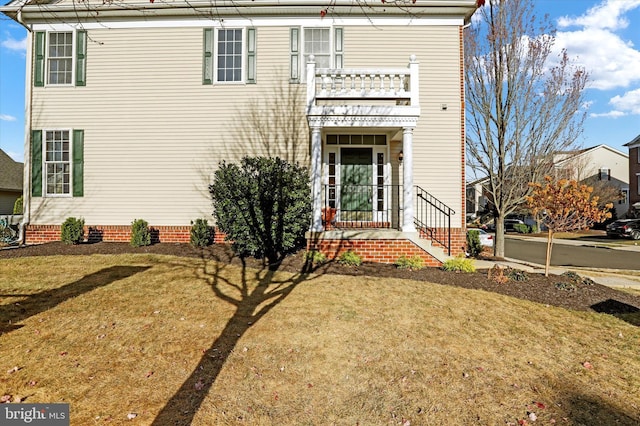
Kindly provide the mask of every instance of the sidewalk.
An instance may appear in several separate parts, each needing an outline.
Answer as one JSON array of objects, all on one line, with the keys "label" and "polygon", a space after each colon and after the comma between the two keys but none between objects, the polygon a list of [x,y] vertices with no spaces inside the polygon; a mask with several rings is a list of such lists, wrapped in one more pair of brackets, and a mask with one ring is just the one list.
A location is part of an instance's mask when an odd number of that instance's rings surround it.
[{"label": "sidewalk", "polygon": [[[599,269],[579,267],[562,267],[550,266],[550,273],[559,275],[567,271],[575,272],[582,276],[590,278],[599,284],[611,287],[640,289],[640,275],[629,275],[615,269]],[[496,265],[518,269],[533,273],[544,273],[545,265],[538,264],[517,259],[505,258],[505,260],[499,261],[475,260],[474,263],[477,269],[488,269]],[[627,245],[611,243],[601,243],[594,241],[559,239],[554,239],[554,245],[565,245],[595,247],[605,247],[610,249],[637,252],[640,266],[640,242],[636,245]],[[547,238],[522,235],[509,235],[509,238],[516,238],[530,241],[547,242]]]}]

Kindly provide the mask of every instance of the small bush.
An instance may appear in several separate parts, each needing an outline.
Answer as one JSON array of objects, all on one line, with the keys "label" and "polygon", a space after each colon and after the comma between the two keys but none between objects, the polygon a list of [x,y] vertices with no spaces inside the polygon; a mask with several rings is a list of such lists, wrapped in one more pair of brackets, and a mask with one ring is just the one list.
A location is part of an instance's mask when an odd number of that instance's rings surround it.
[{"label": "small bush", "polygon": [[419,270],[424,268],[424,261],[419,255],[415,255],[407,259],[407,256],[402,256],[395,262],[395,266],[400,269]]},{"label": "small bush", "polygon": [[13,209],[13,214],[15,215],[19,215],[23,214],[23,196],[19,196],[21,197],[17,198],[14,204]]},{"label": "small bush", "polygon": [[213,241],[212,228],[208,224],[208,220],[199,218],[194,221],[191,221],[190,240],[191,245],[195,247],[205,247],[211,245]]},{"label": "small bush", "polygon": [[577,290],[577,289],[576,285],[572,283],[562,282],[557,282],[559,283],[555,283],[555,288],[559,290],[572,292]]},{"label": "small bush", "polygon": [[305,255],[305,259],[313,264],[320,264],[325,263],[327,259],[325,254],[321,252],[316,250],[311,250],[313,251],[307,251]]},{"label": "small bush", "polygon": [[61,240],[66,244],[80,244],[84,239],[84,219],[80,219],[73,217],[68,217],[64,222],[61,227]]},{"label": "small bush", "polygon": [[467,245],[470,258],[471,257],[477,257],[483,250],[480,240],[479,236],[480,232],[472,229],[467,232]]},{"label": "small bush", "polygon": [[458,272],[471,273],[476,271],[475,267],[472,259],[468,259],[461,256],[455,257],[444,262],[441,268],[446,271]]},{"label": "small bush", "polygon": [[358,254],[353,251],[349,250],[349,251],[344,252],[339,256],[338,261],[341,265],[350,266],[360,266],[362,263],[362,259]]},{"label": "small bush", "polygon": [[151,244],[151,235],[148,224],[149,223],[142,219],[136,219],[132,222],[131,229],[131,237],[130,244],[135,247],[147,246]]},{"label": "small bush", "polygon": [[573,283],[581,285],[592,285],[596,283],[590,278],[586,277],[582,277],[576,273],[571,271],[567,271],[560,275],[563,276],[570,280]]},{"label": "small bush", "polygon": [[524,224],[514,224],[514,230],[519,233],[526,234],[526,233],[530,233],[530,228],[528,225]]},{"label": "small bush", "polygon": [[536,226],[535,224],[530,226],[530,231],[528,232],[533,233],[538,233],[539,231],[537,225]]},{"label": "small bush", "polygon": [[506,275],[509,279],[510,280],[520,282],[524,282],[528,281],[529,277],[526,271],[521,270],[512,268],[506,268]]}]

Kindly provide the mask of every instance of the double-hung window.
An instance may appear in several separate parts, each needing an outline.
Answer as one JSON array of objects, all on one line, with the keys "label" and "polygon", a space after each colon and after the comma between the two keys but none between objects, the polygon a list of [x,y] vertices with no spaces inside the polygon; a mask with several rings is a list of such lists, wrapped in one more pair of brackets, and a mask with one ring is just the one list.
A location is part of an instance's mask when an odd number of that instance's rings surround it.
[{"label": "double-hung window", "polygon": [[45,131],[45,154],[44,158],[45,176],[45,195],[66,195],[70,194],[71,183],[70,174],[71,169],[70,156],[70,132],[66,130]]},{"label": "double-hung window", "polygon": [[311,55],[313,55],[317,68],[343,68],[343,29],[339,27],[330,28],[320,27],[302,28],[294,27],[290,29],[290,78],[291,82],[300,82],[304,77],[304,72],[306,65],[309,60]]},{"label": "double-hung window", "polygon": [[77,129],[71,130],[33,130],[31,140],[31,190],[32,196],[38,197],[43,196],[47,197],[68,196],[79,197],[83,196],[84,131]]},{"label": "double-hung window", "polygon": [[256,83],[256,28],[243,29],[233,28],[205,28],[203,44],[203,84],[226,83]]},{"label": "double-hung window", "polygon": [[35,42],[34,83],[36,87],[51,85],[84,86],[86,82],[86,47],[87,35],[86,31],[55,31],[51,32],[37,31],[34,37]]},{"label": "double-hung window", "polygon": [[72,83],[73,71],[73,32],[50,32],[48,36],[47,61],[47,84],[64,84],[69,85]]}]

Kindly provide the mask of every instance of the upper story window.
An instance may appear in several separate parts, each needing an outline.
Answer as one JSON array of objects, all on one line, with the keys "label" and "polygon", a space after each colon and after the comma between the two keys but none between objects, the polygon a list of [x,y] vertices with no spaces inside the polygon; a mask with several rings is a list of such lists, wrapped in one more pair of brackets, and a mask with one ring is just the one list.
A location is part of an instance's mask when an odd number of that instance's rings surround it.
[{"label": "upper story window", "polygon": [[37,31],[34,36],[34,86],[39,87],[49,85],[84,86],[86,82],[86,47],[87,35],[86,31],[77,31],[51,32]]},{"label": "upper story window", "polygon": [[599,171],[599,180],[611,180],[610,169],[602,167]]},{"label": "upper story window", "polygon": [[331,68],[332,64],[331,55],[330,30],[329,28],[304,28],[304,50],[305,64],[308,60],[310,55],[315,55],[316,66],[319,68]]},{"label": "upper story window", "polygon": [[290,81],[296,83],[305,79],[304,75],[307,63],[311,55],[314,56],[317,68],[341,68],[344,66],[343,61],[343,29],[339,27],[329,28],[330,27],[308,28],[302,29],[298,27],[294,27],[290,29]]},{"label": "upper story window", "polygon": [[256,83],[256,28],[238,29],[222,28],[218,29],[204,28],[203,55],[203,84],[224,83]]},{"label": "upper story window", "polygon": [[48,34],[47,65],[47,84],[71,84],[73,75],[73,32],[53,32]]},{"label": "upper story window", "polygon": [[243,54],[242,29],[217,29],[217,53],[216,57],[217,63],[217,74],[216,81],[221,82],[238,82],[242,81],[242,68]]}]

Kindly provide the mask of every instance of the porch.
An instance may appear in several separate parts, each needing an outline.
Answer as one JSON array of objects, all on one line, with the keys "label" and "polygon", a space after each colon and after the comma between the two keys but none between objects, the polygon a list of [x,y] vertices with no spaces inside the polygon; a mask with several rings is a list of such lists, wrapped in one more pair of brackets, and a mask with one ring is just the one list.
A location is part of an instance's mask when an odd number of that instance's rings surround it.
[{"label": "porch", "polygon": [[358,241],[366,241],[370,247],[374,243],[386,247],[410,244],[399,252],[406,255],[416,248],[421,254],[426,253],[440,262],[452,253],[451,217],[455,211],[414,183],[413,134],[420,116],[419,93],[419,64],[413,55],[407,68],[379,69],[317,69],[312,55],[307,66],[307,117],[311,131],[311,162],[313,209],[313,219],[309,234],[315,247],[323,246],[323,252],[334,252],[341,247],[359,245]]}]

